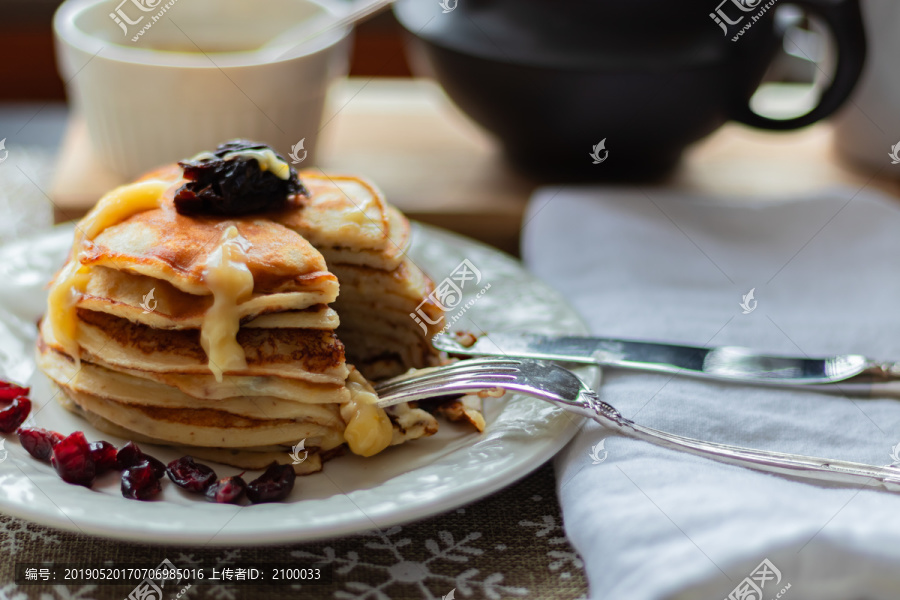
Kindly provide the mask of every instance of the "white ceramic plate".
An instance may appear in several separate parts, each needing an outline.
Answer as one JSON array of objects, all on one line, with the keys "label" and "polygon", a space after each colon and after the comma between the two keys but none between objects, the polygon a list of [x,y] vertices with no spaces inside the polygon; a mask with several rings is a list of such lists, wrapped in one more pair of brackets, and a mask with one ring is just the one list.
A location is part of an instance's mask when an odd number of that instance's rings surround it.
[{"label": "white ceramic plate", "polygon": [[[15,434],[6,436],[7,457],[0,465],[0,511],[45,525],[123,540],[177,544],[256,545],[326,538],[404,523],[440,513],[489,495],[532,472],[566,444],[583,421],[559,409],[528,397],[509,396],[486,402],[487,429],[482,435],[441,419],[439,434],[388,450],[367,460],[349,454],[327,463],[322,473],[300,478],[287,502],[242,507],[212,504],[165,481],[158,500],[143,503],[121,497],[118,472],[99,477],[92,489],[64,483],[49,465],[33,459],[21,447]],[[481,282],[468,281],[455,315],[485,287],[490,286],[452,327],[458,329],[495,331],[521,329],[544,332],[583,333],[584,327],[572,309],[554,292],[528,274],[515,260],[483,245],[443,231],[417,225],[410,257],[437,281],[449,276],[465,258],[480,272]],[[45,306],[47,281],[63,261],[71,240],[71,226],[57,228],[51,233],[0,248],[0,367],[7,378],[31,382],[34,407],[30,423],[65,433],[83,429],[89,440],[106,439],[118,445],[125,442],[97,431],[56,404],[53,385],[34,367],[32,352],[36,321]],[[143,450],[166,462],[178,457],[174,451],[142,444]],[[594,386],[598,383],[599,369],[585,368],[578,373]],[[220,477],[238,473],[236,469],[213,464]]]}]

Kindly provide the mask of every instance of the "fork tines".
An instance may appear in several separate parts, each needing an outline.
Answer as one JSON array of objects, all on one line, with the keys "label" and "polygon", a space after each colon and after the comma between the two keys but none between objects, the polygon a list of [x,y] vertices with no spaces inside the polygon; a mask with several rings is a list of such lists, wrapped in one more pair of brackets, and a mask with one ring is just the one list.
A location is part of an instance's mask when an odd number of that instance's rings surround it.
[{"label": "fork tines", "polygon": [[424,369],[405,374],[377,383],[374,387],[379,394],[388,393],[394,388],[438,380],[443,381],[454,376],[493,375],[501,373],[516,373],[522,363],[520,359],[500,358],[466,359],[449,365]]},{"label": "fork tines", "polygon": [[490,388],[507,386],[515,381],[522,363],[519,359],[496,358],[467,360],[441,367],[424,370],[419,374],[415,373],[400,376],[377,384],[375,388],[381,400],[378,406],[387,406],[408,399],[424,398],[439,393],[443,395],[455,393],[470,393]]}]

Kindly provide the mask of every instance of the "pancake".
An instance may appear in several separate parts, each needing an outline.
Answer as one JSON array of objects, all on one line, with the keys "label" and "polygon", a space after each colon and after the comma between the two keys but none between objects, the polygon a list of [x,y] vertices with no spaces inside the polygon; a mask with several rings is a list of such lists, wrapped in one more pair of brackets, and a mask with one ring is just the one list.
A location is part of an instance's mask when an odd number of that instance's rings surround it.
[{"label": "pancake", "polygon": [[362,265],[390,272],[398,266],[409,245],[410,233],[409,224],[399,211],[386,203],[382,193],[370,182],[358,177],[329,174],[313,171],[303,171],[303,183],[310,190],[310,197],[301,200],[302,210],[289,210],[277,217],[279,222],[302,235],[322,252],[329,264],[341,263]]},{"label": "pancake", "polygon": [[[206,311],[214,304],[212,295],[197,295],[184,292],[165,280],[104,267],[94,267],[90,281],[77,302],[77,307],[107,313],[159,329],[199,329]],[[325,273],[317,284],[320,289],[272,294],[253,294],[237,307],[242,322],[249,327],[297,327],[334,329],[337,324],[337,313],[326,306],[337,298],[338,288],[336,278]],[[256,319],[263,316],[280,317],[278,321]],[[310,289],[316,284],[308,281]],[[293,322],[285,317],[294,317]]]},{"label": "pancake", "polygon": [[406,256],[411,226],[372,184],[361,178],[305,172],[299,194],[273,199],[266,190],[297,174],[277,157],[264,164],[257,155],[259,188],[250,188],[237,167],[185,195],[190,185],[180,165],[165,166],[105,195],[77,226],[70,257],[51,285],[46,316],[41,323],[37,351],[39,367],[61,388],[60,403],[102,430],[122,438],[179,447],[192,456],[247,468],[261,468],[272,462],[291,464],[289,450],[303,440],[309,459],[293,467],[299,473],[314,472],[344,448],[362,456],[373,456],[389,447],[434,434],[439,426],[430,412],[404,404],[384,410],[376,406],[378,399],[370,380],[440,363],[430,343],[443,314],[432,298],[433,282]]},{"label": "pancake", "polygon": [[253,294],[271,294],[287,292],[321,291],[332,292],[327,302],[333,301],[338,289],[337,279],[327,272],[324,257],[301,235],[269,219],[239,218],[226,220],[188,217],[178,214],[167,196],[174,194],[174,189],[169,187],[159,208],[142,211],[104,230],[86,245],[81,260],[83,265],[103,266],[164,280],[181,290],[196,295],[210,295],[205,273],[207,261],[229,227],[234,227],[247,246],[243,254],[244,264],[253,275]]},{"label": "pancake", "polygon": [[[104,313],[77,309],[76,314],[80,344],[83,352],[109,365],[162,373],[209,374],[208,357],[201,343],[200,330],[159,330]],[[285,378],[340,383],[347,378],[348,370],[344,360],[344,347],[332,330],[268,328],[245,328],[240,329],[235,338],[244,355],[246,366],[237,370],[223,370],[224,374],[247,375],[273,375]],[[63,349],[51,342],[51,347]]]},{"label": "pancake", "polygon": [[96,393],[125,403],[172,408],[187,406],[218,409],[253,418],[298,418],[315,412],[317,406],[346,403],[350,396],[346,386],[301,383],[294,389],[299,393],[287,398],[270,395],[265,385],[254,386],[238,378],[232,378],[220,385],[228,394],[190,394],[199,390],[186,385],[185,391],[169,383],[165,378],[159,381],[120,370],[115,370],[84,361],[79,369],[69,357],[42,344],[39,348],[37,361],[41,369],[56,381],[64,381],[66,388],[86,393]]},{"label": "pancake", "polygon": [[182,408],[174,409],[127,404],[95,394],[76,391],[66,388],[67,396],[84,410],[97,415],[126,429],[175,444],[203,447],[232,447],[237,448],[270,444],[290,444],[302,439],[314,439],[333,447],[345,442],[341,432],[344,427],[339,414],[332,415],[330,423],[318,422],[308,419],[248,418],[221,410],[205,408]]},{"label": "pancake", "polygon": [[291,464],[297,475],[305,475],[321,471],[325,461],[343,453],[343,446],[338,446],[332,450],[324,451],[314,446],[306,446],[307,456],[301,463],[294,464],[290,454],[291,446],[265,446],[242,448],[225,448],[190,446],[182,446],[140,434],[117,425],[95,414],[84,410],[65,395],[60,395],[60,404],[69,411],[83,418],[101,432],[141,444],[152,444],[171,447],[197,459],[212,461],[242,469],[263,470],[273,463]]}]

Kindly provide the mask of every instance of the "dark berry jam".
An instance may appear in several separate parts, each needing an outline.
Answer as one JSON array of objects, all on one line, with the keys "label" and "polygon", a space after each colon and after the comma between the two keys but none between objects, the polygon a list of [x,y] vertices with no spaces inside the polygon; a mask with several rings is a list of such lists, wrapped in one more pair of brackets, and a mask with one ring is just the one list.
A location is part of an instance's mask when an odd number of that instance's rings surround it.
[{"label": "dark berry jam", "polygon": [[[270,170],[264,170],[257,159],[249,156],[233,156],[226,159],[228,154],[249,150],[273,150],[265,145],[242,140],[233,140],[219,146],[215,152],[178,163],[184,169],[184,177],[190,181],[177,190],[174,200],[176,209],[180,214],[191,215],[235,216],[283,209],[290,197],[299,194],[308,196],[308,192],[299,180],[296,171],[288,165],[289,177],[283,180]],[[275,153],[279,160],[287,164],[282,156]]]}]

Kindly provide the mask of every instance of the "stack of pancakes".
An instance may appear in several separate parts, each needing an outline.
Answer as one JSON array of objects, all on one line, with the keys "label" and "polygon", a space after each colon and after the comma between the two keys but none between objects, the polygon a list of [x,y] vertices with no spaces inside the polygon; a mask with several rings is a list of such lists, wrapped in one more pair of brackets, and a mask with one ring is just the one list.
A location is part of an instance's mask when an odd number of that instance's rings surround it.
[{"label": "stack of pancakes", "polygon": [[[72,254],[51,287],[48,311],[40,326],[39,366],[60,386],[62,403],[102,430],[126,439],[182,447],[187,454],[244,468],[261,468],[274,461],[291,463],[289,449],[303,440],[308,457],[294,468],[298,473],[313,472],[346,444],[354,453],[369,457],[392,445],[435,433],[438,424],[428,412],[404,404],[384,411],[373,405],[377,398],[365,377],[376,378],[438,363],[429,341],[435,327],[426,336],[408,315],[420,306],[439,321],[441,309],[427,299],[434,285],[404,254],[409,240],[409,222],[370,185],[359,178],[302,174],[310,195],[293,197],[283,211],[238,217],[188,216],[177,213],[172,199],[184,181],[179,165],[151,172],[136,183],[110,192],[77,226]],[[345,362],[350,356],[360,370]]]}]

